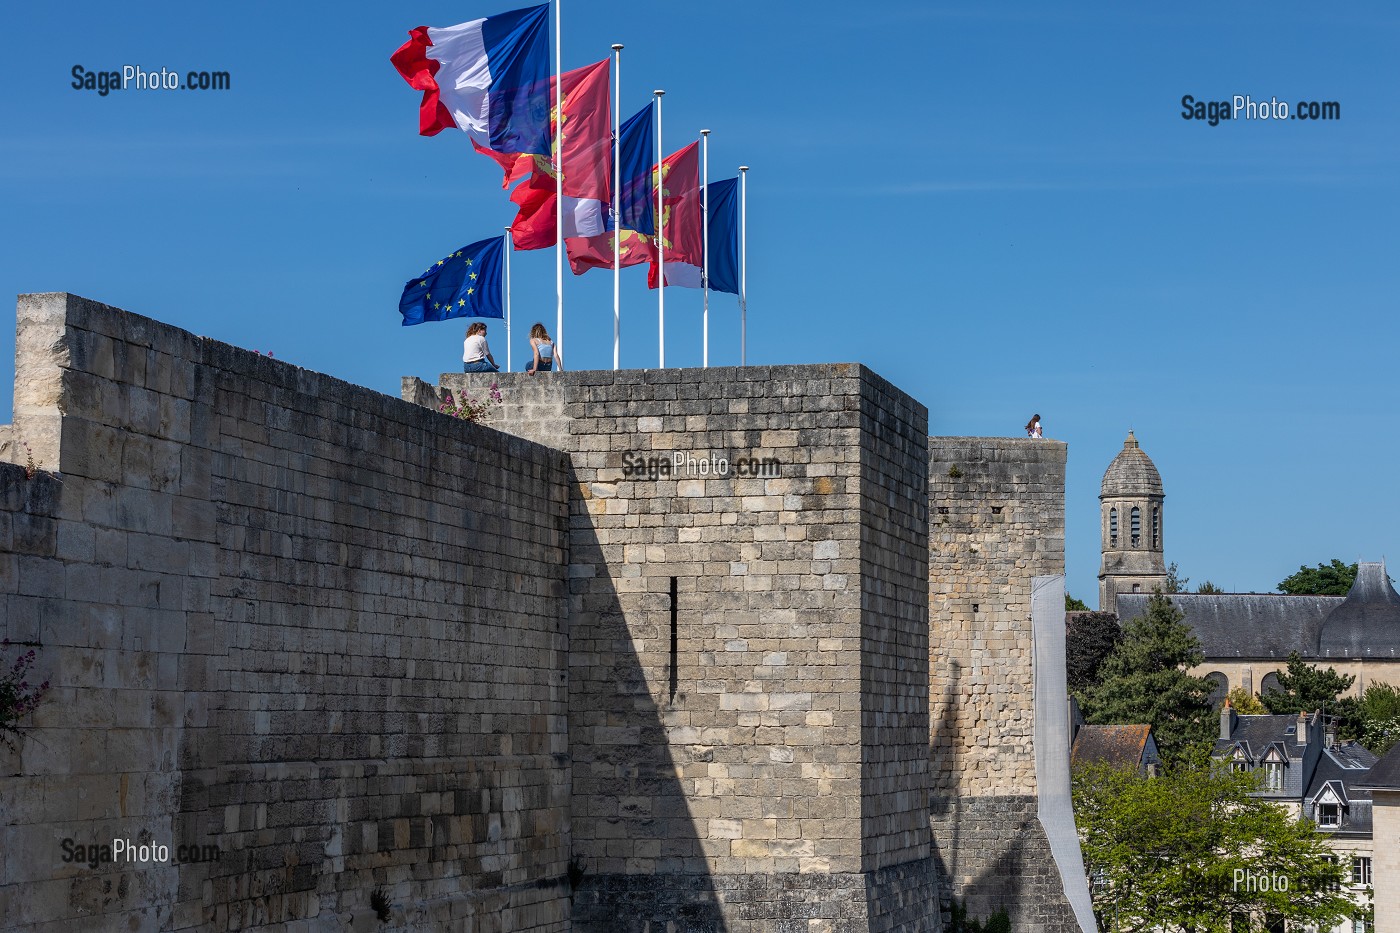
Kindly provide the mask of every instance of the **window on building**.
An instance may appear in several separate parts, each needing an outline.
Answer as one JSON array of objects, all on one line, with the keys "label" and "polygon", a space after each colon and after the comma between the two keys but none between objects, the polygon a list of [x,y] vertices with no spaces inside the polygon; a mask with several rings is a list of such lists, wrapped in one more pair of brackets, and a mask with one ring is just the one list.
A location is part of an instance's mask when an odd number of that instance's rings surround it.
[{"label": "window on building", "polygon": [[1132,547],[1140,547],[1141,537],[1141,516],[1140,509],[1135,506],[1130,511],[1130,534]]},{"label": "window on building", "polygon": [[1335,828],[1339,826],[1341,821],[1341,810],[1340,805],[1333,803],[1328,804],[1318,804],[1316,818],[1318,826],[1326,828]]},{"label": "window on building", "polygon": [[1157,550],[1160,546],[1160,511],[1159,507],[1153,507],[1152,512],[1152,548]]},{"label": "window on building", "polygon": [[1352,921],[1351,933],[1369,933],[1369,929],[1365,917],[1355,917]]},{"label": "window on building", "polygon": [[1232,769],[1236,772],[1247,772],[1249,769],[1249,763],[1242,759],[1237,759],[1232,762]]},{"label": "window on building", "polygon": [[1352,884],[1360,886],[1369,886],[1372,882],[1372,861],[1370,857],[1357,856],[1352,858]]},{"label": "window on building", "polygon": [[1111,508],[1109,515],[1109,530],[1110,546],[1116,547],[1118,542],[1118,513],[1116,508]]},{"label": "window on building", "polygon": [[1265,765],[1265,786],[1267,790],[1276,792],[1283,790],[1283,764],[1279,762],[1267,762]]},{"label": "window on building", "polygon": [[1136,583],[1132,584],[1132,593],[1141,593],[1141,585]]},{"label": "window on building", "polygon": [[[1324,856],[1324,860],[1330,864],[1335,865],[1339,864],[1339,858],[1333,854],[1328,856]],[[1340,891],[1340,884],[1332,883],[1327,886],[1327,891],[1336,892]]]}]

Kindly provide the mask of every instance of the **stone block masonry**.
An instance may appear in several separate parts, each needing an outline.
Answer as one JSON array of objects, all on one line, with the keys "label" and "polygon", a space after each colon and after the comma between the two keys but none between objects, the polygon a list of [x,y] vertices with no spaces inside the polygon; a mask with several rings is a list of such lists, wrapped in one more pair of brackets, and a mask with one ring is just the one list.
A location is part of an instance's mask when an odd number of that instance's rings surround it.
[{"label": "stone block masonry", "polygon": [[[939,929],[927,824],[928,704],[926,409],[867,369],[854,365],[443,377],[443,389],[478,396],[497,381],[506,400],[492,425],[570,452],[573,473],[570,557],[570,745],[573,756],[573,853],[583,873],[572,920],[577,931],[661,930],[931,931]],[[435,404],[432,388],[409,380],[404,397]]]},{"label": "stone block masonry", "polygon": [[[0,464],[0,636],[39,647],[39,673],[54,685],[17,754],[0,749],[0,916],[9,930],[503,930],[561,933],[569,928],[566,613],[566,463],[555,451],[64,293],[20,297],[16,403],[6,456],[22,465],[30,451],[41,472]],[[118,838],[169,846],[213,847],[219,858],[180,865],[64,862],[63,840],[98,846]],[[381,927],[370,897],[382,893],[391,921]]]},{"label": "stone block masonry", "polygon": [[[0,751],[0,918],[25,933],[77,930],[440,930],[482,932],[938,933],[941,895],[967,897],[975,915],[1006,905],[1022,931],[1066,930],[1047,846],[1037,823],[1030,578],[1063,570],[1063,446],[983,439],[928,439],[925,408],[859,364],[444,378],[446,388],[479,392],[498,379],[508,401],[486,427],[434,413],[441,389],[410,378],[399,401],[63,293],[20,298],[15,423],[0,429],[0,590],[0,635],[40,651],[36,674],[54,683],[17,752]],[[115,864],[71,850],[119,839],[170,847],[172,861]]]},{"label": "stone block masonry", "polygon": [[1033,577],[1064,574],[1064,497],[1066,445],[1051,440],[938,437],[929,440],[930,560],[931,823],[944,903],[956,897],[977,918],[1005,907],[1017,933],[1066,933],[1079,930],[1037,813],[1035,686],[1031,600]]}]

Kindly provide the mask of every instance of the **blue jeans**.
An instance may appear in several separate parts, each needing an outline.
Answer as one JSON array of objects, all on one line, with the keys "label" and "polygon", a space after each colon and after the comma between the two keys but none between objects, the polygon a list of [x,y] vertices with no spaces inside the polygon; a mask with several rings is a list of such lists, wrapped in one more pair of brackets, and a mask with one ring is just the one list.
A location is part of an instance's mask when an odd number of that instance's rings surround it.
[{"label": "blue jeans", "polygon": [[493,366],[486,358],[481,360],[464,363],[463,372],[497,372],[499,367]]},{"label": "blue jeans", "polygon": [[535,372],[545,372],[552,371],[553,362],[552,357],[548,359],[541,359],[539,365],[535,367]]}]

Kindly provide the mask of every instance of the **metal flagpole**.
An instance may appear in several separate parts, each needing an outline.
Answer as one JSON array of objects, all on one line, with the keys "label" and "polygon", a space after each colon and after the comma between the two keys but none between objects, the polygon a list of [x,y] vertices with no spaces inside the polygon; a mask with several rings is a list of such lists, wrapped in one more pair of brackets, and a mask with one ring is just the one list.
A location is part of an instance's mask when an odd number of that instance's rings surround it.
[{"label": "metal flagpole", "polygon": [[665,91],[658,89],[653,91],[656,107],[656,128],[657,150],[656,173],[656,222],[659,279],[658,286],[659,341],[659,368],[665,368],[664,353],[665,348],[664,335],[664,298],[666,285],[664,263],[664,199],[663,190],[664,182],[662,136],[662,111],[661,104]]},{"label": "metal flagpole", "polygon": [[512,372],[511,305],[511,271],[510,256],[512,248],[512,230],[508,225],[505,229],[504,243],[505,259],[505,324],[507,344],[507,372]]},{"label": "metal flagpole", "polygon": [[709,263],[708,189],[708,141],[709,129],[702,129],[702,218],[703,228],[702,251],[702,287],[704,292],[703,305],[703,341],[702,364],[704,368],[708,368],[708,335],[709,285],[708,281]]},{"label": "metal flagpole", "polygon": [[740,236],[740,268],[739,301],[741,313],[741,366],[746,366],[746,311],[747,307],[746,284],[746,265],[747,245],[746,222],[746,191],[748,166],[740,166],[741,223]]},{"label": "metal flagpole", "polygon": [[556,191],[556,261],[557,320],[554,344],[562,360],[563,340],[563,260],[564,254],[563,213],[564,207],[562,149],[563,137],[561,46],[562,41],[561,18],[561,0],[555,0],[555,118],[554,123]]},{"label": "metal flagpole", "polygon": [[620,211],[620,51],[625,47],[621,44],[613,44],[614,60],[614,79],[613,112],[614,119],[613,174],[613,189],[612,208],[614,224],[613,276],[614,292],[614,370],[620,369],[620,242],[622,230]]}]

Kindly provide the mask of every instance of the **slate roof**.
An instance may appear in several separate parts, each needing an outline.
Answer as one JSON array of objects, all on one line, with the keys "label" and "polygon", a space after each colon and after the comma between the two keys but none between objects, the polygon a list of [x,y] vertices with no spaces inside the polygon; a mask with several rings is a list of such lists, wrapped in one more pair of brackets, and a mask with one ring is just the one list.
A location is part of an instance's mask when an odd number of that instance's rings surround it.
[{"label": "slate roof", "polygon": [[1163,497],[1164,493],[1160,474],[1151,459],[1143,452],[1131,430],[1122,449],[1107,468],[1101,484],[1101,496],[1145,495]]},{"label": "slate roof", "polygon": [[[1296,650],[1304,658],[1318,658],[1318,637],[1326,618],[1346,600],[1343,596],[1292,596],[1272,594],[1170,594],[1171,602],[1184,613],[1186,622],[1200,638],[1205,658],[1283,659]],[[1117,607],[1122,621],[1146,614],[1148,594],[1117,594]]]},{"label": "slate roof", "polygon": [[[1326,750],[1319,759],[1312,778],[1304,794],[1305,804],[1312,802],[1328,783],[1341,786],[1341,797],[1347,801],[1348,805],[1342,825],[1335,831],[1344,834],[1352,833],[1369,835],[1373,829],[1371,794],[1365,783],[1370,769],[1377,761],[1376,756],[1357,743],[1347,743]],[[1315,819],[1316,815],[1309,810],[1309,815]]]},{"label": "slate roof", "polygon": [[[1206,659],[1282,660],[1295,651],[1303,658],[1315,661],[1350,658],[1400,658],[1400,594],[1393,589],[1383,563],[1361,563],[1355,583],[1346,596],[1295,596],[1275,594],[1171,594],[1171,599],[1201,642]],[[1118,594],[1117,607],[1120,620],[1125,621],[1146,613],[1148,594]]]},{"label": "slate roof", "polygon": [[1362,562],[1358,564],[1358,574],[1355,582],[1341,604],[1334,609],[1324,622],[1321,631],[1319,652],[1322,657],[1369,658],[1374,657],[1400,657],[1400,596],[1391,585],[1383,563]]},{"label": "slate roof", "polygon": [[1247,753],[1255,761],[1261,760],[1271,745],[1279,745],[1287,758],[1296,753],[1296,734],[1297,714],[1279,714],[1275,715],[1251,715],[1238,717],[1229,739],[1217,739],[1214,753],[1219,754],[1231,750],[1238,744],[1243,744]]},{"label": "slate roof", "polygon": [[1104,763],[1117,767],[1134,768],[1141,763],[1150,733],[1150,725],[1083,725],[1077,730],[1071,751],[1071,764]]},{"label": "slate roof", "polygon": [[1359,785],[1363,787],[1390,790],[1400,790],[1400,744],[1397,744],[1371,768],[1369,772]]}]

